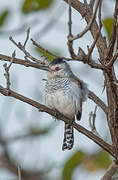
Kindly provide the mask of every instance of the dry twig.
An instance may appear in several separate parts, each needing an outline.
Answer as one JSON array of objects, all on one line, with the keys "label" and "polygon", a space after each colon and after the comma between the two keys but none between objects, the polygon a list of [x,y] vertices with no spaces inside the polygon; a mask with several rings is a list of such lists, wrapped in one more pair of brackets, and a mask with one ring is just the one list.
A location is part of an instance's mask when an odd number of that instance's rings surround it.
[{"label": "dry twig", "polygon": [[47,53],[51,55],[51,56],[58,57],[58,56],[54,54],[40,45],[40,44],[35,41],[36,40],[31,39],[31,40],[33,44],[34,45],[38,48]]},{"label": "dry twig", "polygon": [[100,137],[100,136],[96,129],[95,123],[96,117],[97,105],[96,105],[93,113],[91,110],[91,113],[89,115],[89,125],[93,134],[95,134]]},{"label": "dry twig", "polygon": [[26,39],[23,46],[25,48],[26,45],[29,39],[30,29],[29,27],[27,30],[27,34]]},{"label": "dry twig", "polygon": [[29,37],[29,31],[27,31],[27,35],[26,39],[24,43],[24,45],[23,45],[19,42],[20,43],[16,43],[11,36],[9,37],[10,41],[22,51],[25,55],[25,59],[27,62],[28,59],[26,58],[28,58],[33,61],[37,63],[41,64],[43,63],[39,60],[38,60],[29,53],[25,48],[27,42]]},{"label": "dry twig", "polygon": [[[84,35],[90,30],[93,23],[95,19],[96,15],[99,5],[101,2],[101,0],[98,0],[95,8],[95,12],[94,12],[90,21],[83,31],[75,36],[70,36],[69,39],[71,41],[75,40],[80,38]],[[69,15],[71,13],[70,11]],[[70,4],[70,3],[69,2],[69,4]],[[85,3],[84,2],[84,4],[85,4]],[[72,35],[72,34],[71,33],[71,35]]]},{"label": "dry twig", "polygon": [[19,165],[18,168],[18,180],[21,180],[21,169]]},{"label": "dry twig", "polygon": [[96,37],[91,46],[89,49],[88,53],[87,57],[88,55],[88,62],[91,57],[91,55],[93,51],[95,46],[100,34],[102,26],[98,29],[100,30],[97,32]]},{"label": "dry twig", "polygon": [[[55,54],[51,52],[43,47],[38,43],[34,40],[32,38],[31,40],[33,44],[34,45],[38,48],[45,52],[46,53],[52,56],[54,56],[54,58],[58,57],[60,56],[58,56]],[[67,58],[62,56],[59,57],[62,58],[69,61],[74,60],[71,58]],[[46,58],[46,57],[45,56],[45,58]]]},{"label": "dry twig", "polygon": [[107,170],[105,174],[101,179],[102,180],[112,180],[112,177],[115,173],[118,168],[118,164],[117,166],[114,161]]},{"label": "dry twig", "polygon": [[15,50],[12,54],[12,56],[10,64],[7,66],[6,62],[4,65],[3,64],[5,71],[4,75],[6,79],[7,89],[9,92],[10,88],[10,84],[11,86],[10,79],[9,71],[12,64],[16,55]]}]

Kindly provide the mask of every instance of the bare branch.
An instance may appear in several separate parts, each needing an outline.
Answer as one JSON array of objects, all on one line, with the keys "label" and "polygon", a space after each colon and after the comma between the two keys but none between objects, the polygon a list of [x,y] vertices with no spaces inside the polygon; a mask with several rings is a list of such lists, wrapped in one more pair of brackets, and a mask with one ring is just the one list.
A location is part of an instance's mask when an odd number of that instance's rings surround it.
[{"label": "bare branch", "polygon": [[[86,64],[87,64],[92,68],[102,70],[106,69],[105,68],[105,67],[97,63],[90,57],[87,56],[89,55],[86,55],[84,51],[79,47],[78,53],[79,54],[75,57],[77,61],[81,61]],[[93,45],[92,48],[90,49],[90,53],[91,55],[91,50],[93,50]]]},{"label": "bare branch", "polygon": [[115,173],[118,168],[118,164],[117,166],[114,161],[107,170],[105,174],[101,179],[102,180],[112,180],[112,177]]},{"label": "bare branch", "polygon": [[107,114],[108,112],[108,108],[102,100],[98,97],[91,91],[89,89],[88,96],[92,101],[93,101],[99,106],[100,106],[103,111]]},{"label": "bare branch", "polygon": [[[72,33],[72,29],[71,25],[72,27],[71,12],[71,1],[67,2],[69,3],[69,14],[68,27],[69,31],[68,40],[68,45],[69,51],[71,55],[72,58],[79,61],[82,61],[87,64],[93,68],[99,69],[103,70],[104,67],[96,63],[91,59],[90,60],[90,57],[88,62],[88,58],[87,56],[81,48],[79,48],[79,50],[78,55],[75,54],[73,48],[73,40],[70,38],[73,38]],[[90,55],[88,56],[90,56],[95,45],[99,36],[98,35],[97,33],[95,40],[95,41],[91,49],[90,50]]]},{"label": "bare branch", "polygon": [[67,58],[62,56],[58,56],[55,54],[51,52],[43,47],[38,43],[32,39],[31,40],[33,44],[34,45],[39,48],[46,53],[52,55],[50,56],[58,57],[62,58],[66,60],[70,61],[74,60],[71,58]]},{"label": "bare branch", "polygon": [[[1,85],[0,87],[0,93],[6,96],[9,96],[14,97],[14,98],[31,105],[36,108],[40,111],[42,112],[46,112],[55,117],[55,113],[56,114],[54,110],[50,109],[47,107],[33,100],[19,94],[13,91],[9,90],[9,95],[7,89],[2,87]],[[85,135],[91,139],[100,146],[108,152],[113,156],[114,156],[113,152],[112,151],[112,146],[104,141],[104,140],[99,137],[95,135],[91,132],[86,129],[80,125],[76,124],[78,123],[73,123],[73,127],[78,131]],[[58,117],[60,119],[65,122],[69,124],[70,123],[70,119],[67,118],[60,114]]]},{"label": "bare branch", "polygon": [[20,43],[21,42],[17,43],[15,42],[11,36],[9,38],[11,42],[21,50],[25,55],[25,59],[29,58],[30,59],[35,62],[38,63],[42,64],[42,61],[38,60],[31,55],[27,50],[26,52],[25,46]]},{"label": "bare branch", "polygon": [[[88,94],[89,98],[93,101],[99,106],[101,107],[103,111],[107,114],[107,107],[103,101],[99,98],[91,91],[89,90]],[[28,61],[22,60],[23,59],[14,58],[13,63],[23,65],[26,67],[31,67],[39,69],[42,69],[42,65]],[[0,59],[4,59],[2,60],[7,61],[11,62],[12,57],[8,56],[7,56],[0,54]]]},{"label": "bare branch", "polygon": [[102,0],[100,2],[98,15],[99,24],[99,28],[102,27],[103,24],[102,24],[101,11],[102,4]]},{"label": "bare branch", "polygon": [[12,64],[16,55],[15,50],[12,55],[11,61],[8,67],[6,63],[3,65],[5,70],[5,71],[4,75],[6,79],[7,89],[9,91],[11,83],[10,82],[10,78],[9,71]]},{"label": "bare branch", "polygon": [[96,105],[93,113],[92,110],[89,115],[89,125],[91,129],[92,133],[100,137],[100,136],[96,129],[95,123],[96,117],[97,105]]},{"label": "bare branch", "polygon": [[93,10],[94,4],[95,4],[95,0],[90,0],[90,3],[89,4],[92,10]]},{"label": "bare branch", "polygon": [[38,48],[47,53],[51,55],[52,56],[57,57],[59,57],[48,50],[43,47],[38,43],[32,39],[31,40],[33,44],[34,45]]},{"label": "bare branch", "polygon": [[96,37],[91,46],[89,49],[88,56],[88,62],[90,58],[95,46],[100,34],[102,26],[99,28],[99,30],[96,35]]},{"label": "bare branch", "polygon": [[[84,17],[88,25],[89,21],[90,23],[92,11],[91,8],[89,8],[85,7],[84,3],[79,2],[81,1],[76,0],[72,0],[71,2],[71,6],[80,13],[82,17]],[[106,38],[103,37],[101,33],[100,34],[99,38],[96,44],[96,46],[97,46],[101,61],[102,60],[103,60],[105,56],[107,51],[107,47]],[[92,35],[95,40],[96,37],[96,33],[97,33],[99,28],[97,23],[96,20],[95,20],[92,25],[90,30]],[[72,52],[71,52],[72,48],[70,49],[69,49],[71,53],[72,57],[74,57],[75,54]],[[68,3],[68,0],[63,0],[67,3]]]},{"label": "bare branch", "polygon": [[115,8],[114,15],[114,20],[113,29],[110,41],[108,49],[108,52],[106,56],[105,61],[109,62],[112,57],[114,50],[114,48],[116,40],[116,36],[117,32],[116,34],[118,22],[118,1],[116,0]]},{"label": "bare branch", "polygon": [[28,40],[29,40],[30,28],[27,29],[27,34],[26,39],[23,46],[25,48],[26,45]]},{"label": "bare branch", "polygon": [[116,52],[114,56],[112,58],[105,66],[107,68],[111,68],[118,57],[118,52]]},{"label": "bare branch", "polygon": [[72,41],[80,38],[91,29],[91,27],[95,19],[98,8],[101,1],[102,0],[98,0],[96,5],[94,15],[93,13],[92,17],[90,21],[83,31],[75,36],[69,38],[70,41]]},{"label": "bare branch", "polygon": [[70,39],[72,36],[72,16],[71,18],[72,14],[71,10],[72,12],[71,7],[71,0],[68,0],[69,8],[69,18],[68,23],[69,33],[68,38]]},{"label": "bare branch", "polygon": [[[32,68],[42,69],[42,65],[40,64],[29,61],[23,60],[18,58],[14,58],[12,63],[17,64],[24,65],[26,67],[34,67]],[[12,58],[12,57],[1,54],[0,55],[0,60],[4,61],[11,62]],[[41,61],[41,60],[40,59],[40,61]]]},{"label": "bare branch", "polygon": [[18,180],[21,180],[21,169],[19,165],[18,168]]}]

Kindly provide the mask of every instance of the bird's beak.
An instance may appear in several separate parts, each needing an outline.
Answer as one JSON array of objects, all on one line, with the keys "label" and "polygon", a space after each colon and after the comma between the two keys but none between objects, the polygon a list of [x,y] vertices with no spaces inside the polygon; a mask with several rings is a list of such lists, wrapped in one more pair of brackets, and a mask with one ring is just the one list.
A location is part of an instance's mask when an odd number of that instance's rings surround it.
[{"label": "bird's beak", "polygon": [[48,66],[43,65],[42,67],[41,65],[41,69],[47,71],[51,72],[52,71],[50,67]]}]

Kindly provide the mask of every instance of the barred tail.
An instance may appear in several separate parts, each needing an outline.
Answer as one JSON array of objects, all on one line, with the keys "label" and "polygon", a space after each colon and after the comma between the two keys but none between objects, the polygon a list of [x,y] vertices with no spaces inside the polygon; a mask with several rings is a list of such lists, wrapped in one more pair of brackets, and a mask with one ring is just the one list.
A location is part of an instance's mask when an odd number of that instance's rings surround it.
[{"label": "barred tail", "polygon": [[64,137],[62,149],[63,150],[69,149],[68,150],[72,149],[74,142],[74,135],[73,130],[74,130],[72,126],[66,123],[65,124],[65,128]]}]

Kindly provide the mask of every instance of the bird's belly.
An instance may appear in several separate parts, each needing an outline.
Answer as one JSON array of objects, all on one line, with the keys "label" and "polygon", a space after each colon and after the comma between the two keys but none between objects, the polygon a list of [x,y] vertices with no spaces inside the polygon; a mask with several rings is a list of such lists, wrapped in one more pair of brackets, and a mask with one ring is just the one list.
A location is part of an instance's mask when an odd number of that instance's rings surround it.
[{"label": "bird's belly", "polygon": [[61,113],[67,117],[72,118],[77,114],[80,107],[80,98],[78,89],[77,88],[77,92],[74,90],[68,90],[67,92],[62,90],[58,90],[53,93],[46,94],[46,105],[51,108],[54,109],[58,110]]}]

